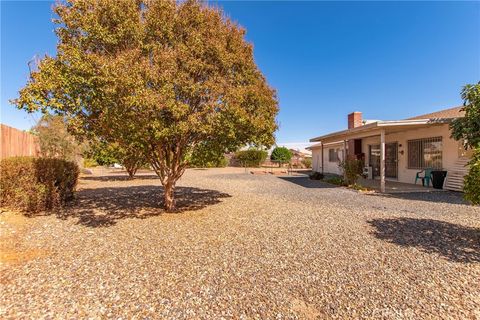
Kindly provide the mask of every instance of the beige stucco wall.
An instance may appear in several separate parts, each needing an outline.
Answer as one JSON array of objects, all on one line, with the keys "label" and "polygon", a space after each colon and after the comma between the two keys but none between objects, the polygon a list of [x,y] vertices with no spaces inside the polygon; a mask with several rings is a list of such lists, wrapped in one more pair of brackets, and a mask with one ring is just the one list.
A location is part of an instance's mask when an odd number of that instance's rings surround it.
[{"label": "beige stucco wall", "polygon": [[[338,165],[338,162],[329,162],[329,149],[339,149],[343,151],[339,155],[340,160],[342,160],[344,152],[343,153],[344,146],[342,142],[337,144],[330,144],[324,146],[324,173],[340,174],[342,173]],[[316,148],[312,149],[312,169],[317,172],[322,172],[321,147]]]},{"label": "beige stucco wall", "polygon": [[[448,171],[458,159],[459,155],[459,143],[456,141],[450,138],[450,132],[448,124],[443,124],[420,129],[404,131],[391,134],[386,134],[386,143],[393,142],[397,142],[399,146],[398,163],[398,181],[408,183],[414,183],[415,176],[419,169],[408,169],[408,140],[424,138],[442,137],[442,145],[443,149],[442,154],[442,163],[443,169]],[[380,143],[380,137],[370,137],[362,140],[362,150],[365,154],[366,165],[369,163],[368,154],[368,145]],[[403,155],[401,152],[403,149]]]},{"label": "beige stucco wall", "polygon": [[[414,183],[416,173],[420,170],[416,169],[408,169],[408,140],[423,138],[442,137],[442,144],[443,148],[442,159],[442,165],[444,169],[448,171],[454,164],[462,154],[461,149],[458,142],[450,138],[450,132],[448,124],[443,124],[421,129],[409,130],[390,134],[386,133],[386,143],[395,142],[399,143],[398,166],[398,181],[408,183]],[[324,146],[324,165],[325,163],[324,173],[330,173],[341,174],[341,170],[338,167],[338,163],[333,163],[328,161],[328,149],[332,147],[343,149],[343,144]],[[365,163],[369,164],[368,153],[368,145],[380,144],[380,137],[376,136],[362,139],[362,151],[365,155]],[[316,148],[312,150],[313,161],[312,166],[315,171],[321,172],[321,148]],[[403,149],[403,155],[401,152]]]}]

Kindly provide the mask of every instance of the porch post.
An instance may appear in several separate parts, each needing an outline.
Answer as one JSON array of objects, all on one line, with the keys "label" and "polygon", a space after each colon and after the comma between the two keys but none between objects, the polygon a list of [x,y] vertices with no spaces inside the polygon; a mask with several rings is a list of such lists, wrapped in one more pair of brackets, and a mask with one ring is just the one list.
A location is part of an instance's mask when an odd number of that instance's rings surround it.
[{"label": "porch post", "polygon": [[324,146],[322,141],[321,144],[321,160],[322,172],[322,176],[324,173]]},{"label": "porch post", "polygon": [[380,137],[380,190],[383,194],[385,191],[385,130],[381,130]]},{"label": "porch post", "polygon": [[[343,160],[344,164],[347,159],[347,140],[344,139],[343,142],[343,157],[342,162]],[[344,169],[344,176],[343,174],[345,181],[346,179],[346,173]]]}]

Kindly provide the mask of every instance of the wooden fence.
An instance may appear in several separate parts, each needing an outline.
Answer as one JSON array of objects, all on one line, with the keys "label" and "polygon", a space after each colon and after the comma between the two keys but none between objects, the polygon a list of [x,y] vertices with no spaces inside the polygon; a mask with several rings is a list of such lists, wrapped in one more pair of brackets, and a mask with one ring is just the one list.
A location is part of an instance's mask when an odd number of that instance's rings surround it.
[{"label": "wooden fence", "polygon": [[1,142],[0,148],[1,150],[0,159],[16,156],[38,156],[40,152],[40,148],[38,138],[30,133],[26,132],[1,124],[0,136],[1,136],[0,142]]}]

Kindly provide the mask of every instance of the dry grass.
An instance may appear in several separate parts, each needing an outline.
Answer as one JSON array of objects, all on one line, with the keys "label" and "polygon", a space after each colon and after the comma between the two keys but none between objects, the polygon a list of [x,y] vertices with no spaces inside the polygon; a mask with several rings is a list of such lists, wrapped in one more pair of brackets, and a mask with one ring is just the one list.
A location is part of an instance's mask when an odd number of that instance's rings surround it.
[{"label": "dry grass", "polygon": [[147,172],[130,182],[121,175],[103,172],[82,179],[76,203],[59,215],[34,217],[19,225],[22,250],[45,250],[48,254],[14,264],[3,265],[1,270],[2,290],[0,318],[152,318],[329,319],[361,318],[366,319],[474,319],[480,317],[480,208],[464,205],[458,194],[446,193],[384,197],[367,195],[297,176],[281,177],[246,174],[243,169],[188,170],[178,187],[179,214],[165,214],[161,208],[161,189],[156,178]]}]

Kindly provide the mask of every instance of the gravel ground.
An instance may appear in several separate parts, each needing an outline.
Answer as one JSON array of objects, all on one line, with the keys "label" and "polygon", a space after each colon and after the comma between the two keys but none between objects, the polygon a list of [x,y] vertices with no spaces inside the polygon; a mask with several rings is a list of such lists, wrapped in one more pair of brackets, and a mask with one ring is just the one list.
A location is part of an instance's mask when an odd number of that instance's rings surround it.
[{"label": "gravel ground", "polygon": [[[160,318],[311,319],[373,319],[480,319],[480,208],[463,204],[459,194],[449,192],[390,196],[367,195],[298,177],[281,177],[245,174],[242,169],[187,170],[177,189],[180,213],[164,214],[160,207],[161,192],[158,180],[146,173],[132,181],[125,180],[123,175],[114,174],[86,176],[81,181],[76,203],[59,214],[27,218],[16,238],[15,249],[37,254],[22,255],[22,259],[4,261],[1,267],[1,300],[0,318],[63,319],[77,318],[154,319]],[[13,231],[2,222],[3,235]]]}]

